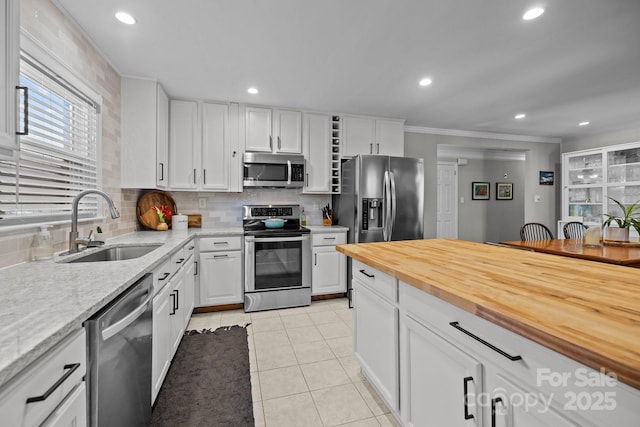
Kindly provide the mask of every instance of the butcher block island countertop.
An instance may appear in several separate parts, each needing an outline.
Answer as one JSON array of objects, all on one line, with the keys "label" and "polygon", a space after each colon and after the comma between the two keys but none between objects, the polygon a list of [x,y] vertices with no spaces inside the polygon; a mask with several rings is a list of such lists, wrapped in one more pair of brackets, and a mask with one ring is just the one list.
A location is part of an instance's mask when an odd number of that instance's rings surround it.
[{"label": "butcher block island countertop", "polygon": [[338,245],[336,250],[469,312],[534,341],[596,370],[603,368],[616,374],[621,381],[640,390],[640,273],[638,269],[478,243],[449,239],[419,240]]}]

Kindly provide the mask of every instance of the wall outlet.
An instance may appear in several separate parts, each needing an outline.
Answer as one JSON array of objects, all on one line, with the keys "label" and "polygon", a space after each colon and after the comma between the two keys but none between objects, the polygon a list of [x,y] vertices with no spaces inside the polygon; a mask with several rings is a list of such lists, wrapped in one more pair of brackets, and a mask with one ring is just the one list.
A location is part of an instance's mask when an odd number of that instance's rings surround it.
[{"label": "wall outlet", "polygon": [[203,209],[206,208],[207,203],[207,199],[205,198],[199,198],[198,200],[199,208]]}]

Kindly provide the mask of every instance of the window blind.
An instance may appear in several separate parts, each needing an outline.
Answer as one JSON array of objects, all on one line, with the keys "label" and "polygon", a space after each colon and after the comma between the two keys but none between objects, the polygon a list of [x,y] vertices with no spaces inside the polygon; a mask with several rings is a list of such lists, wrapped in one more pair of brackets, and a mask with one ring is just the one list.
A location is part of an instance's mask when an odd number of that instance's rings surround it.
[{"label": "window blind", "polygon": [[[21,91],[20,124],[24,119],[24,115],[28,114],[28,134],[20,137],[20,149],[18,162],[0,161],[0,208],[3,212],[1,224],[6,224],[13,218],[30,219],[23,222],[41,222],[69,218],[73,197],[81,191],[98,187],[98,108],[93,102],[63,79],[23,53],[20,65],[20,85],[28,88],[28,102],[25,104],[25,92]],[[79,217],[96,217],[98,210],[98,199],[88,196],[80,200]]]}]

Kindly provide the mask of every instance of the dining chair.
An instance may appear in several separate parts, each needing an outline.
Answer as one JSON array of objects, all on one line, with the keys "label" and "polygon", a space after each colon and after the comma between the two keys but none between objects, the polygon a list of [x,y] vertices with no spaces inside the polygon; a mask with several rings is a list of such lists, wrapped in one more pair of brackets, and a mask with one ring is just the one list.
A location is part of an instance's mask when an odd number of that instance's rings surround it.
[{"label": "dining chair", "polygon": [[542,240],[551,240],[554,238],[552,232],[544,224],[538,223],[526,223],[521,227],[520,232],[521,241]]},{"label": "dining chair", "polygon": [[576,221],[572,221],[566,223],[563,227],[563,234],[566,239],[576,239],[583,238],[585,231],[587,227],[581,222]]}]

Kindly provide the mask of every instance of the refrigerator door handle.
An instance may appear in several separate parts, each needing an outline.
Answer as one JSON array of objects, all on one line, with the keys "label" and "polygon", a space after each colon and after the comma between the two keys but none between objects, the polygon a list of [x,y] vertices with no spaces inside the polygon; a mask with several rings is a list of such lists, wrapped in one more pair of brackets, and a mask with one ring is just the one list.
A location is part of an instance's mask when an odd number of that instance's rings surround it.
[{"label": "refrigerator door handle", "polygon": [[389,233],[388,231],[389,239],[387,240],[391,241],[392,239],[393,231],[396,219],[396,209],[397,211],[396,202],[396,193],[395,178],[393,173],[389,171],[390,183],[390,196],[391,202],[390,206],[391,218],[389,222]]},{"label": "refrigerator door handle", "polygon": [[382,220],[382,227],[383,237],[384,241],[389,241],[390,239],[389,227],[391,218],[391,194],[390,175],[388,171],[385,171],[384,176],[383,199],[383,204],[384,212]]}]

